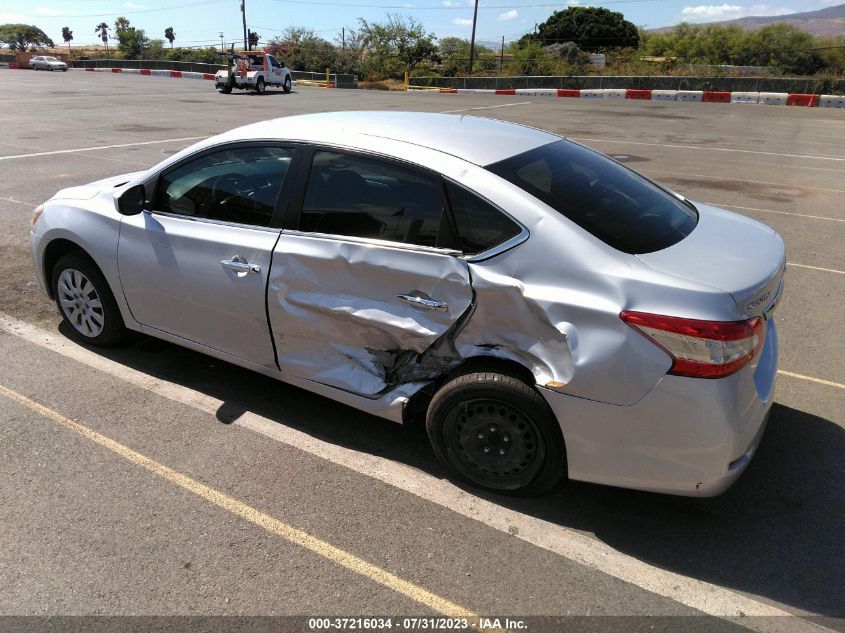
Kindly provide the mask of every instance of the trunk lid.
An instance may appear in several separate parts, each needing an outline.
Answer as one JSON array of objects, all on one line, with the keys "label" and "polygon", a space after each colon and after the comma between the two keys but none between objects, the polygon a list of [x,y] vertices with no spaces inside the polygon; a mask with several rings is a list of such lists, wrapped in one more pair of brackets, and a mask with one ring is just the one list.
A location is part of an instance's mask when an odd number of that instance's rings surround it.
[{"label": "trunk lid", "polygon": [[727,292],[732,296],[744,318],[762,315],[776,300],[780,291],[785,264],[785,253],[783,240],[776,231],[758,221],[708,205],[695,203],[700,215],[697,226],[685,239],[663,250],[636,256],[645,264],[659,271],[709,285]]}]

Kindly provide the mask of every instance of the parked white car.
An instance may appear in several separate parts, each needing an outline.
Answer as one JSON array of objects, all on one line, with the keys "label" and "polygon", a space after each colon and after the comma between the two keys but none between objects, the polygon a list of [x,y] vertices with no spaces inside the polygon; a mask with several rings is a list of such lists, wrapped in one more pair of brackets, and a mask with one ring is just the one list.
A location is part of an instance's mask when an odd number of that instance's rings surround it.
[{"label": "parked white car", "polygon": [[694,204],[591,149],[541,130],[478,117],[426,113],[337,112],[290,117],[252,124],[203,141],[146,170],[63,190],[36,211],[30,242],[38,279],[76,336],[89,344],[112,345],[131,329],[197,350],[399,423],[424,417],[431,444],[442,463],[460,478],[490,490],[510,494],[543,492],[562,477],[674,494],[708,496],[723,492],[747,466],[761,439],[772,401],[777,367],[777,329],[772,314],[781,290],[786,257],[780,235],[760,222],[704,204]]},{"label": "parked white car", "polygon": [[30,65],[33,70],[45,70],[54,71],[59,70],[66,72],[68,68],[67,64],[58,58],[51,56],[37,56],[30,59]]}]

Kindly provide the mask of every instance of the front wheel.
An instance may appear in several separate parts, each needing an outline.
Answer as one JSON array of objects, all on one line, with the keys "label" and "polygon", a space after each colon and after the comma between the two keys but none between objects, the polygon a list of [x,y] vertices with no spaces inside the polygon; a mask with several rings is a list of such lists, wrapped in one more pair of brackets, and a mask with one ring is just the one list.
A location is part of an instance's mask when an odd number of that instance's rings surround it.
[{"label": "front wheel", "polygon": [[227,86],[222,86],[217,90],[222,94],[229,94],[232,92],[232,88],[230,86],[226,85]]},{"label": "front wheel", "polygon": [[284,93],[290,93],[292,89],[292,82],[290,76],[287,76],[284,81],[283,85],[283,89]]},{"label": "front wheel", "polygon": [[87,257],[79,253],[70,253],[59,259],[52,272],[52,288],[56,303],[64,321],[71,327],[72,334],[78,339],[89,344],[105,347],[114,346],[123,341],[127,332],[118,307],[106,279],[96,265]]},{"label": "front wheel", "polygon": [[474,485],[498,493],[512,495],[535,495],[548,491],[564,476],[566,469],[564,441],[556,419],[544,399],[534,388],[515,378],[495,372],[478,372],[462,375],[446,383],[434,396],[428,409],[426,427],[434,452],[443,465],[462,479]]},{"label": "front wheel", "polygon": [[261,77],[259,77],[256,83],[256,87],[255,89],[257,93],[257,94],[262,95],[264,94],[266,89],[264,79]]}]

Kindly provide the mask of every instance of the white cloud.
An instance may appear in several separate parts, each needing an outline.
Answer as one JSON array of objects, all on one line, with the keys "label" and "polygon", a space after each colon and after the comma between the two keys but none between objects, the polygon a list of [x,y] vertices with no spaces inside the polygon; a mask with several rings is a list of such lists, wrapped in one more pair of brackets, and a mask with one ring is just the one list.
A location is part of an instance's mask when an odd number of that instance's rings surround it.
[{"label": "white cloud", "polygon": [[578,6],[581,4],[580,0],[567,0],[566,5],[569,6]]},{"label": "white cloud", "polygon": [[136,9],[143,10],[149,8],[145,5],[137,4],[130,1],[129,1],[122,5],[126,8],[131,9]]},{"label": "white cloud", "polygon": [[472,25],[472,20],[470,19],[460,18],[456,18],[452,20],[453,24],[461,26],[468,26]]},{"label": "white cloud", "polygon": [[452,0],[442,0],[442,5],[446,7],[455,7],[460,6],[460,3]]},{"label": "white cloud", "polygon": [[735,19],[750,16],[771,16],[786,15],[796,12],[788,7],[773,7],[763,4],[746,5],[746,6],[725,3],[720,5],[701,5],[684,7],[681,12],[681,20],[691,22],[704,22]]},{"label": "white cloud", "polygon": [[28,18],[25,14],[17,13],[12,13],[8,12],[6,13],[0,13],[0,23],[21,23],[25,22]]},{"label": "white cloud", "polygon": [[44,16],[57,16],[62,14],[62,10],[52,8],[44,7],[36,8],[35,7],[34,11],[37,15]]},{"label": "white cloud", "polygon": [[496,21],[509,21],[518,18],[518,11],[514,9],[505,12],[501,14],[496,17]]}]

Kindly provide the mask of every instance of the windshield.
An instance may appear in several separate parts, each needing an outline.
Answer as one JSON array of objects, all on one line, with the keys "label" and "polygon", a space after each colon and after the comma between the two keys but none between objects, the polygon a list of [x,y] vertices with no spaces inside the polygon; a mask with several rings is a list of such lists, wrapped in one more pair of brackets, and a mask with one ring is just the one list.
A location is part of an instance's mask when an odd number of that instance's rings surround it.
[{"label": "windshield", "polygon": [[646,253],[661,250],[678,242],[688,235],[697,224],[697,214],[693,208],[645,178],[599,153],[569,141],[560,140],[487,166],[489,170],[531,194],[615,249],[632,254]]}]

